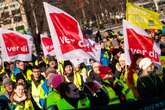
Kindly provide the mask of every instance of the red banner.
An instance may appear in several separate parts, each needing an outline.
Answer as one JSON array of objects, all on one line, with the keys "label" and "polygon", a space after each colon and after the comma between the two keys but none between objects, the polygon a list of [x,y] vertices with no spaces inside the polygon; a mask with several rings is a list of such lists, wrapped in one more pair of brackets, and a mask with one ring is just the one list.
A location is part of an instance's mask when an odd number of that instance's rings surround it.
[{"label": "red banner", "polygon": [[9,57],[10,56],[14,56],[18,54],[28,54],[29,53],[29,49],[27,40],[18,35],[14,33],[5,33],[3,34],[2,35],[3,39],[5,43],[6,49]]},{"label": "red banner", "polygon": [[45,35],[41,35],[41,43],[43,50],[45,56],[50,55],[54,56],[55,55],[53,43],[51,38]]},{"label": "red banner", "polygon": [[62,10],[58,8],[53,6],[46,3],[44,3],[44,7],[45,9],[46,15],[48,22],[50,31],[52,38],[53,43],[55,47],[55,51],[57,58],[69,59],[73,59],[78,58],[88,59],[94,56],[90,43],[85,39],[83,39],[82,31],[81,30],[79,24],[76,19],[71,16]]},{"label": "red banner", "polygon": [[20,33],[12,31],[1,29],[0,28],[0,33],[1,37],[0,37],[2,56],[3,61],[13,61],[18,60],[29,61],[31,60],[32,46],[32,37],[27,35],[24,35]]},{"label": "red banner", "polygon": [[124,39],[125,47],[125,51],[127,55],[126,54],[127,58],[125,58],[130,60],[127,60],[127,63],[130,64],[131,62],[130,58],[131,56],[129,55],[132,55],[136,53],[138,53],[144,55],[144,56],[149,58],[153,61],[159,63],[160,54],[160,50],[159,47],[157,47],[153,39],[149,38],[149,35],[143,30],[137,27],[133,26],[126,21],[123,22],[124,34],[125,38]]}]

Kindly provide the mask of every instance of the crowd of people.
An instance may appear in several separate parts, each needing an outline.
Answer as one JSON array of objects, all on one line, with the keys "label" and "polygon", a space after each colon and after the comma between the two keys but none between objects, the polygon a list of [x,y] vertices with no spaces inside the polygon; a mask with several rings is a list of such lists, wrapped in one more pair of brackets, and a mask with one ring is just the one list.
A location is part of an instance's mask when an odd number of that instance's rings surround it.
[{"label": "crowd of people", "polygon": [[[138,100],[143,101],[149,100],[160,99],[165,98],[165,60],[161,60],[161,65],[158,65],[151,61],[151,59],[147,58],[140,54],[135,54],[132,62],[131,66],[127,66],[125,62],[124,45],[124,41],[118,35],[111,31],[106,36],[102,36],[99,32],[96,35],[96,42],[100,43],[101,47],[101,53],[100,62],[93,59],[89,59],[88,65],[83,62],[75,62],[68,60],[62,61],[58,61],[55,56],[43,56],[42,53],[35,58],[30,62],[19,61],[11,62],[3,62],[0,69],[0,100],[4,102],[0,105],[0,109],[19,110],[61,110],[68,109],[85,108],[89,108],[109,105],[118,104],[122,104],[128,102],[133,102]],[[160,46],[161,50],[162,59],[164,59],[165,53],[165,34],[156,34],[152,35],[151,36],[158,46]]]}]

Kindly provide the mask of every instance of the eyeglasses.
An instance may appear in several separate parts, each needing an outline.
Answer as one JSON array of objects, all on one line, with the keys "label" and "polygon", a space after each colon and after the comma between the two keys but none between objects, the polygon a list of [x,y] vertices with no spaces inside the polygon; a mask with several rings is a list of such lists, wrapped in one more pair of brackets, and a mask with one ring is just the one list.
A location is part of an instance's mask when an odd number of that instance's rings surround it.
[{"label": "eyeglasses", "polygon": [[40,71],[33,71],[33,73],[40,73]]}]

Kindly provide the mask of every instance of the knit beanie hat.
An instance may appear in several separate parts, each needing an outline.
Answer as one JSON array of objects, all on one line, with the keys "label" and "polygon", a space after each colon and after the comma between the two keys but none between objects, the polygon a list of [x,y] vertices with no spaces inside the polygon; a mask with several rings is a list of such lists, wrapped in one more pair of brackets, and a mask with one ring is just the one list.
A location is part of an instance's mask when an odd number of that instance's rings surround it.
[{"label": "knit beanie hat", "polygon": [[59,86],[63,81],[63,77],[62,76],[58,74],[50,73],[50,75],[48,79],[48,84],[53,86],[53,88],[55,88],[59,87]]},{"label": "knit beanie hat", "polygon": [[65,69],[65,67],[69,65],[73,66],[74,65],[70,62],[72,61],[67,60],[65,61],[64,62],[63,68]]},{"label": "knit beanie hat", "polygon": [[143,58],[140,62],[139,64],[139,68],[143,70],[144,70],[152,64],[152,63],[151,59],[147,58]]},{"label": "knit beanie hat", "polygon": [[61,75],[57,74],[53,77],[52,82],[53,83],[51,83],[54,89],[55,88],[56,88],[60,86],[60,85],[63,81],[63,77]]},{"label": "knit beanie hat", "polygon": [[25,76],[24,78],[23,73],[18,73],[16,76],[16,82],[20,79],[24,79],[22,80],[26,81]]},{"label": "knit beanie hat", "polygon": [[47,74],[52,73],[56,73],[56,69],[55,69],[51,67],[50,67],[46,69],[46,73],[49,73]]},{"label": "knit beanie hat", "polygon": [[100,74],[99,74],[101,78],[104,78],[107,74],[111,75],[110,74],[112,75],[112,71],[111,68],[110,68],[107,66],[100,66],[99,68]]}]

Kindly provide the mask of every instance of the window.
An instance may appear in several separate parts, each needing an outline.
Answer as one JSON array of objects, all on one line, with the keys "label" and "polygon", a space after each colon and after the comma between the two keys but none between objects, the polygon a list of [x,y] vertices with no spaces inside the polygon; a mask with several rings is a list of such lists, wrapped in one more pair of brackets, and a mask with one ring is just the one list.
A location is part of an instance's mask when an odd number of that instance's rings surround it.
[{"label": "window", "polygon": [[12,15],[20,14],[20,9],[15,9],[17,10],[12,10]]},{"label": "window", "polygon": [[11,24],[11,20],[9,19],[5,19],[3,22],[4,25]]},{"label": "window", "polygon": [[22,21],[22,17],[20,16],[15,16],[14,18],[14,22],[18,22]]},{"label": "window", "polygon": [[6,0],[0,0],[0,3],[4,2]]},{"label": "window", "polygon": [[6,18],[10,17],[10,16],[9,12],[4,12],[1,14],[1,18]]},{"label": "window", "polygon": [[9,28],[8,30],[13,30],[13,28]]}]

